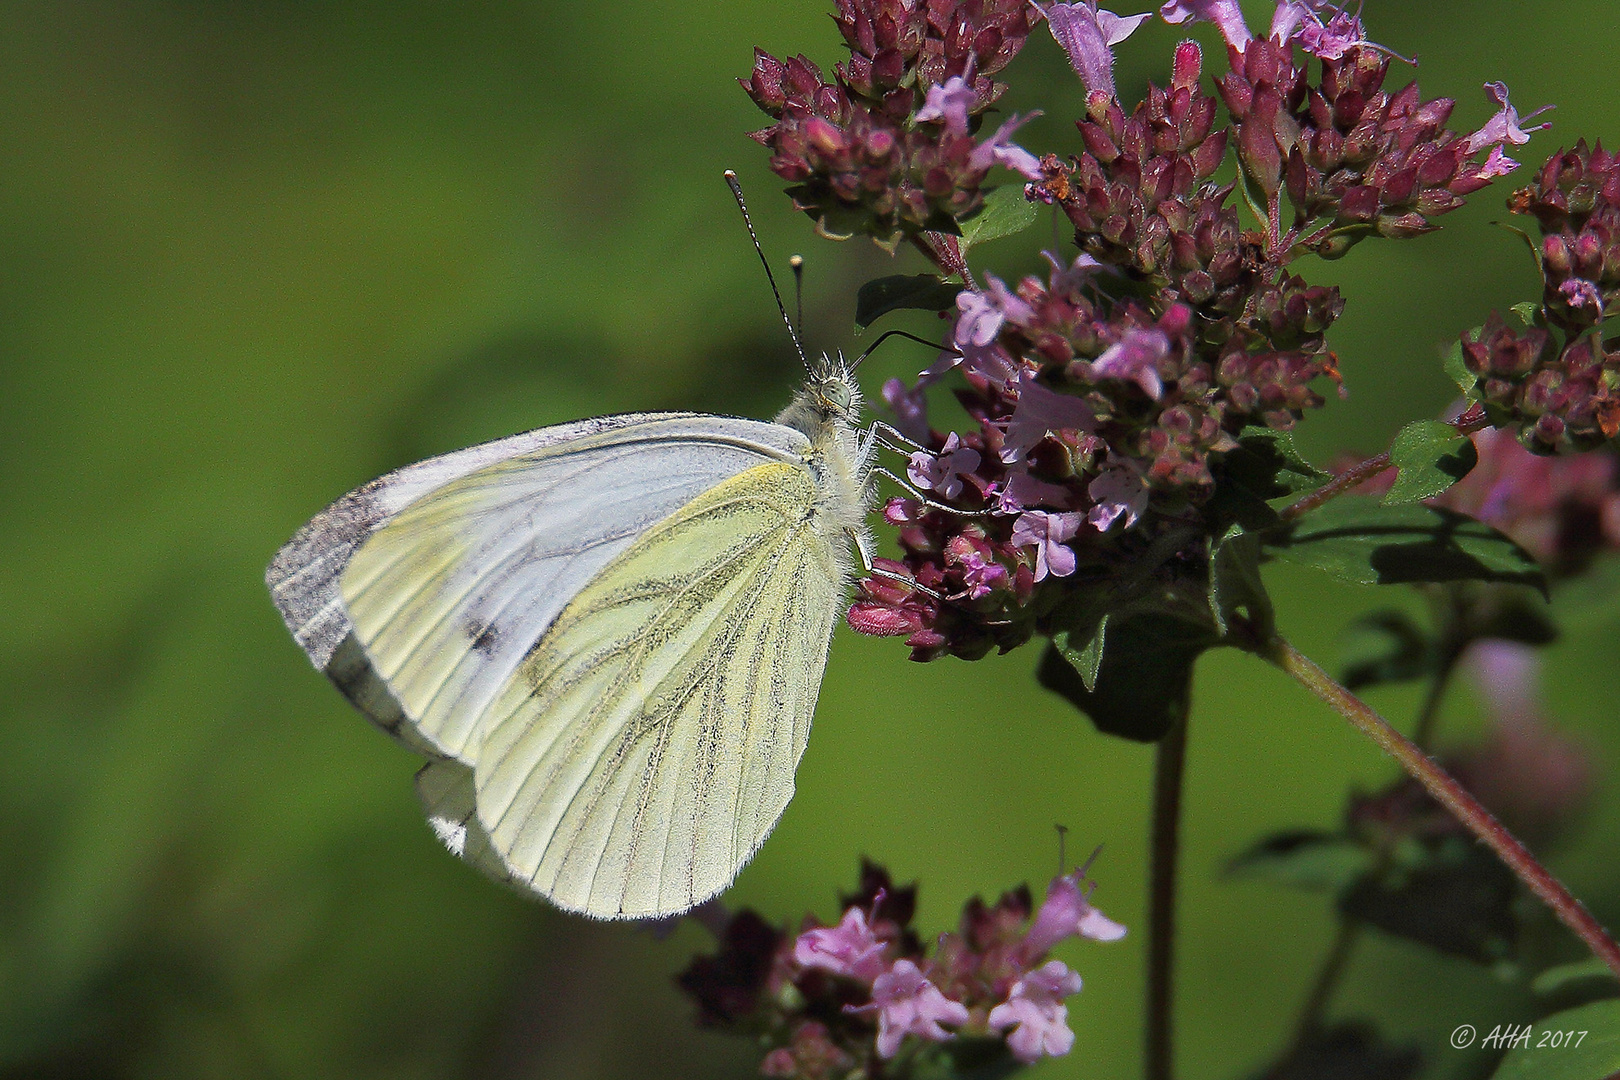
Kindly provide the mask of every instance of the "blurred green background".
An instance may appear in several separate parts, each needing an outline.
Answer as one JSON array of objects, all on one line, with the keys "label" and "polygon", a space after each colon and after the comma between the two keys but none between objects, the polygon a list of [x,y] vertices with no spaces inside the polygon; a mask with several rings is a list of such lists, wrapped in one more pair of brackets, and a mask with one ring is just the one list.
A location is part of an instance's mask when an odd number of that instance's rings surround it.
[{"label": "blurred green background", "polygon": [[[691,925],[661,942],[630,926],[586,923],[503,891],[445,854],[423,823],[410,782],[416,760],[366,725],[307,664],[270,606],[260,575],[277,546],[327,501],[384,470],[488,437],[605,411],[676,407],[772,416],[799,375],[719,171],[739,170],[771,256],[808,254],[808,338],[813,348],[852,347],[853,286],[872,274],[920,269],[863,245],[814,241],[743,132],[764,122],[736,85],[754,44],[831,63],[840,53],[824,0],[378,2],[7,0],[0,10],[0,727],[0,1075],[7,1077],[578,1077],[751,1075],[758,1051],[694,1029],[668,977],[709,941]],[[1105,1080],[1138,1076],[1148,749],[1109,739],[1033,683],[1036,648],[977,663],[908,664],[903,646],[839,631],[796,801],[728,899],[782,922],[832,910],[864,853],[921,882],[924,933],[947,929],[965,897],[1051,876],[1058,821],[1078,849],[1104,843],[1097,903],[1139,931],[1119,944],[1065,950],[1088,984],[1071,1006],[1077,1048],[1042,1074]],[[1187,801],[1179,1055],[1185,1076],[1239,1077],[1281,1043],[1333,926],[1322,898],[1218,880],[1223,861],[1268,829],[1335,824],[1349,783],[1383,784],[1393,768],[1347,727],[1258,663],[1222,653],[1200,664]],[[1343,263],[1302,268],[1349,297],[1333,339],[1353,394],[1304,426],[1309,450],[1378,449],[1398,425],[1447,404],[1437,348],[1488,312],[1537,295],[1522,243],[1499,228],[1505,184],[1416,243],[1366,243]],[[1556,128],[1516,156],[1531,164],[1578,134],[1615,140],[1620,111],[1610,78],[1620,22],[1608,0],[1375,3],[1367,11],[1375,38],[1421,60],[1424,91],[1460,99],[1454,126],[1469,131],[1491,112],[1479,83],[1504,78],[1522,109],[1557,101]],[[1363,948],[1335,1014],[1368,1016],[1429,1048],[1446,1076],[1480,1064],[1440,1042],[1452,1027],[1527,1018],[1524,994],[1480,968],[1377,939]],[[1548,652],[1551,710],[1610,775],[1620,763],[1613,613],[1596,612]],[[1279,569],[1270,575],[1293,639],[1326,662],[1355,612],[1404,599]],[[1010,110],[1049,110],[1019,141],[1034,149],[1070,149],[1080,89],[1043,32],[1011,70]],[[1610,924],[1620,923],[1620,801],[1608,783],[1580,836],[1553,864]],[[1120,84],[1127,100],[1165,70],[1174,32],[1155,25],[1121,48]],[[864,374],[869,390],[929,359],[906,344],[879,353]],[[1028,239],[985,252],[984,267],[1011,279],[1034,265]],[[1465,689],[1447,702],[1448,732],[1466,735],[1478,710]],[[1413,693],[1374,695],[1393,718],[1411,716]]]}]

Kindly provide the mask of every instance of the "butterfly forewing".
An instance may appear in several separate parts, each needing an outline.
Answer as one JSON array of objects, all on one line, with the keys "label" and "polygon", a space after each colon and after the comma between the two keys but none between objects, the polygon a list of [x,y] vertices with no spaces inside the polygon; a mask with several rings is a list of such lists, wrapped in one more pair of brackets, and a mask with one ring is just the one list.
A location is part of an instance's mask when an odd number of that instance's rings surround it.
[{"label": "butterfly forewing", "polygon": [[794,769],[805,746],[842,581],[834,545],[814,521],[815,481],[805,465],[774,462],[755,466],[713,486],[644,534],[578,592],[483,716],[476,772],[478,816],[509,871],[564,907],[603,917],[645,917],[682,911],[725,888],[772,827],[792,794]]},{"label": "butterfly forewing", "polygon": [[343,607],[368,664],[409,722],[407,735],[434,753],[471,762],[477,753],[472,741],[488,708],[553,620],[580,589],[646,530],[716,484],[764,461],[803,458],[803,437],[778,425],[716,417],[662,416],[555,443],[484,464],[427,492],[372,529],[349,557],[339,581]]},{"label": "butterfly forewing", "polygon": [[317,668],[324,669],[352,629],[337,584],[355,549],[374,531],[416,500],[471,472],[523,454],[598,436],[618,429],[671,420],[691,421],[709,419],[681,413],[646,413],[590,419],[522,433],[402,467],[347,494],[312,519],[279,550],[266,571],[266,582],[273,600],[293,636]]}]

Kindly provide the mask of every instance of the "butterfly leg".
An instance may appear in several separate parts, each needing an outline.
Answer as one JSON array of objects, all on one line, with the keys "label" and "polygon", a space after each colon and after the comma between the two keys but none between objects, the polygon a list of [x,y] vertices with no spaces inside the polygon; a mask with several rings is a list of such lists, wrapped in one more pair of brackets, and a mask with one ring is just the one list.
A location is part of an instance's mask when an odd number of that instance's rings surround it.
[{"label": "butterfly leg", "polygon": [[869,477],[882,476],[888,478],[908,494],[929,508],[961,517],[984,517],[995,516],[995,511],[988,508],[975,511],[968,511],[939,502],[930,498],[907,480],[884,467],[873,467],[869,472]]},{"label": "butterfly leg", "polygon": [[867,430],[868,446],[875,444],[897,452],[931,452],[928,448],[916,442],[892,426],[882,421],[873,421]]},{"label": "butterfly leg", "polygon": [[913,590],[936,600],[944,600],[948,598],[930,588],[919,583],[912,577],[877,567],[873,563],[873,555],[870,549],[870,539],[851,530],[849,534],[863,570],[868,576],[894,581],[907,586]]}]

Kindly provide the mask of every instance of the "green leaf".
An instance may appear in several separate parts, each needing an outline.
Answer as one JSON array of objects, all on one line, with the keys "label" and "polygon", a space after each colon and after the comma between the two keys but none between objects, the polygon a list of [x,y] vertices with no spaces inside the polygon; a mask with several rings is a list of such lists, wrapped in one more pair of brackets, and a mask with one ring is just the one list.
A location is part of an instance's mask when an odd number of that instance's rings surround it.
[{"label": "green leaf", "polygon": [[1443,365],[1445,373],[1455,382],[1465,395],[1474,397],[1477,386],[1477,377],[1469,371],[1464,360],[1461,341],[1454,341],[1444,356]]},{"label": "green leaf", "polygon": [[1546,592],[1545,577],[1533,558],[1500,531],[1453,511],[1417,504],[1386,507],[1364,497],[1345,495],[1331,501],[1282,530],[1265,537],[1269,554],[1317,569],[1345,581],[1361,584],[1401,584],[1471,580],[1528,584]]},{"label": "green leaf", "polygon": [[1375,878],[1364,878],[1340,894],[1339,907],[1346,915],[1357,918],[1395,936],[1422,943],[1439,951],[1492,965],[1513,955],[1519,927],[1515,913],[1516,877],[1494,854],[1468,839],[1452,837],[1423,850],[1422,859]]},{"label": "green leaf", "polygon": [[1240,448],[1257,457],[1268,470],[1272,482],[1279,490],[1276,495],[1300,494],[1314,489],[1330,478],[1331,474],[1314,466],[1298,451],[1292,432],[1251,425],[1241,430],[1237,437]]},{"label": "green leaf", "polygon": [[1216,546],[1211,558],[1211,600],[1218,627],[1224,637],[1254,642],[1269,641],[1275,634],[1274,612],[1260,573],[1261,544],[1258,535],[1241,531],[1240,526],[1233,526]]},{"label": "green leaf", "polygon": [[959,243],[961,254],[965,258],[972,247],[996,239],[1018,233],[1034,224],[1038,215],[1037,207],[1025,197],[1023,184],[1008,184],[988,190],[979,213],[962,222]]},{"label": "green leaf", "polygon": [[1591,1003],[1552,1015],[1533,1024],[1528,1040],[1508,1051],[1491,1080],[1610,1080],[1620,1072],[1620,1000],[1612,999]]},{"label": "green leaf", "polygon": [[1114,613],[1109,621],[1093,687],[1088,688],[1080,672],[1054,644],[1046,651],[1036,675],[1042,686],[1063,697],[1087,714],[1100,731],[1136,741],[1155,742],[1187,714],[1194,664],[1199,654],[1220,642],[1212,628],[1164,612],[1141,612],[1132,614]]},{"label": "green leaf", "polygon": [[1533,326],[1540,311],[1540,304],[1532,301],[1525,301],[1510,306],[1509,310],[1515,314],[1526,327]]},{"label": "green leaf", "polygon": [[879,278],[868,281],[860,287],[857,297],[856,325],[864,330],[883,315],[896,310],[911,309],[937,312],[951,308],[964,285],[945,282],[939,276],[926,274],[913,276],[899,275]]},{"label": "green leaf", "polygon": [[1397,479],[1382,500],[1386,506],[1417,502],[1440,494],[1467,474],[1477,462],[1478,455],[1471,439],[1459,433],[1452,425],[1439,421],[1425,420],[1409,424],[1398,433],[1390,448],[1391,463],[1399,470]]},{"label": "green leaf", "polygon": [[1538,995],[1549,996],[1565,991],[1569,987],[1591,981],[1608,983],[1611,991],[1620,991],[1620,986],[1616,986],[1616,975],[1602,959],[1592,957],[1582,961],[1555,966],[1539,973],[1531,983],[1531,990]]},{"label": "green leaf", "polygon": [[1342,649],[1347,661],[1340,679],[1347,690],[1356,691],[1365,687],[1407,681],[1427,676],[1434,671],[1434,650],[1427,634],[1402,612],[1385,610],[1368,614],[1354,621],[1347,628]]},{"label": "green leaf", "polygon": [[1342,835],[1308,830],[1297,830],[1270,835],[1230,862],[1225,873],[1234,878],[1256,879],[1297,888],[1338,892],[1368,873],[1373,863],[1373,852]]},{"label": "green leaf", "polygon": [[[1108,617],[1105,613],[1088,631],[1076,632],[1062,630],[1053,634],[1052,644],[1079,675],[1086,691],[1094,691],[1102,658]],[[1071,644],[1076,640],[1084,640],[1085,644],[1077,649]]]},{"label": "green leaf", "polygon": [[1224,532],[1226,526],[1236,522],[1249,530],[1265,529],[1278,521],[1278,514],[1270,505],[1270,500],[1296,496],[1319,486],[1331,476],[1314,467],[1300,455],[1294,445],[1291,433],[1251,425],[1238,434],[1238,447],[1223,454],[1215,467],[1216,489],[1204,510],[1217,532]]}]

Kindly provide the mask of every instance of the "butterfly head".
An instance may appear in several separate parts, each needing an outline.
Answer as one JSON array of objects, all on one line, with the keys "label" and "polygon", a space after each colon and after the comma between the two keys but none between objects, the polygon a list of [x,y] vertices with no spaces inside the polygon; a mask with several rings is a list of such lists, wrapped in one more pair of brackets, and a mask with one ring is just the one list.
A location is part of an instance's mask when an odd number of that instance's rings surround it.
[{"label": "butterfly head", "polygon": [[808,376],[806,388],[817,409],[826,417],[851,425],[858,423],[863,399],[851,367],[840,354],[833,358],[823,354],[818,358],[808,362]]}]

